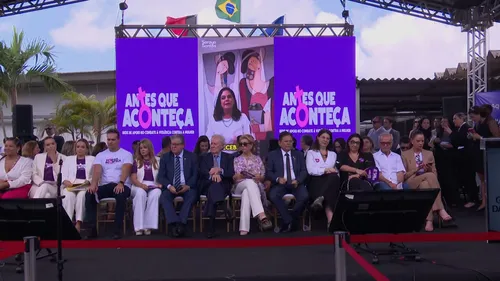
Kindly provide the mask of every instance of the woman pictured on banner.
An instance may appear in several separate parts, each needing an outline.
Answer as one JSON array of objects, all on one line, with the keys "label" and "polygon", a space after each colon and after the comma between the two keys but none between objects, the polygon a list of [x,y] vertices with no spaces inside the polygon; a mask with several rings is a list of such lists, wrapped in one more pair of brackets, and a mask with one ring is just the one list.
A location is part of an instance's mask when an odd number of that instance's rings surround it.
[{"label": "woman pictured on banner", "polygon": [[[264,49],[260,48],[260,53],[252,49],[246,50],[242,53],[241,72],[246,77],[241,79],[239,85],[239,90],[241,102],[241,112],[248,115],[251,123],[251,130],[257,141],[267,140],[273,137],[273,124],[272,101],[274,94],[274,79],[266,80],[264,69]],[[267,147],[260,146],[260,151],[267,151]]]},{"label": "woman pictured on banner", "polygon": [[152,230],[158,229],[159,201],[161,193],[161,185],[156,181],[159,165],[159,158],[156,158],[154,154],[154,147],[149,139],[142,139],[139,144],[139,148],[136,152],[135,157],[135,161],[133,165],[130,178],[133,184],[131,192],[131,196],[133,199],[133,222],[136,235],[150,235]]},{"label": "woman pictured on banner", "polygon": [[56,180],[61,168],[59,164],[60,160],[65,160],[65,156],[57,152],[57,146],[54,138],[50,137],[46,137],[43,141],[44,148],[44,152],[36,155],[33,162],[33,171],[32,180],[33,184],[30,193],[30,198],[55,198],[57,195],[57,189]]},{"label": "woman pictured on banner", "polygon": [[[207,111],[208,116],[210,120],[213,115],[215,106],[217,100],[214,98],[217,93],[219,93],[222,88],[233,88],[233,84],[230,78],[235,72],[235,54],[232,52],[227,52],[223,54],[215,56],[215,66],[216,70],[215,73],[214,86],[207,85],[209,90],[205,95],[205,99]],[[239,105],[240,101],[239,96],[235,95],[236,104],[239,109],[240,107]]]},{"label": "woman pictured on banner", "polygon": [[238,109],[236,104],[235,95],[232,89],[226,87],[220,90],[217,99],[213,115],[213,119],[209,122],[206,134],[209,140],[215,134],[224,136],[226,144],[235,144],[238,136],[246,134],[250,134],[250,122],[247,116]]},{"label": "woman pictured on banner", "polygon": [[84,218],[85,210],[85,197],[87,190],[92,178],[92,167],[95,157],[89,155],[90,151],[90,146],[87,140],[81,139],[75,143],[75,149],[76,155],[66,157],[61,169],[62,177],[62,184],[64,188],[62,192],[63,197],[62,204],[69,217],[72,218],[74,214],[76,223],[75,227],[79,232]]},{"label": "woman pictured on banner", "polygon": [[21,142],[16,138],[6,138],[4,142],[4,154],[0,159],[0,199],[27,199],[31,186],[31,178],[33,170],[32,165],[32,159],[20,156],[19,152],[21,148]]},{"label": "woman pictured on banner", "polygon": [[307,170],[310,176],[310,180],[307,185],[310,198],[313,202],[310,209],[317,210],[324,209],[327,217],[328,229],[333,217],[333,215],[340,191],[340,179],[336,168],[337,160],[337,156],[334,151],[334,147],[332,139],[332,133],[326,129],[322,129],[317,135],[316,139],[313,144],[306,157],[306,164]]}]

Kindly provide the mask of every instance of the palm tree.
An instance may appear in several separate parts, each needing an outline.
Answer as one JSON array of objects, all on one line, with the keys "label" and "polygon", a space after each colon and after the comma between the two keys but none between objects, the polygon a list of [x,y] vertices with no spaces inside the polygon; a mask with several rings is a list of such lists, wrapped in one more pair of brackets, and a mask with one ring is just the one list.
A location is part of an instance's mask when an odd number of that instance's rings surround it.
[{"label": "palm tree", "polygon": [[67,92],[62,94],[62,100],[56,111],[56,115],[52,121],[54,125],[58,126],[68,133],[75,137],[78,133],[82,137],[85,135],[90,135],[90,131],[93,132],[96,142],[100,142],[103,131],[108,128],[116,125],[116,100],[115,96],[110,96],[101,101],[97,99],[95,95],[87,96],[73,92]]},{"label": "palm tree", "polygon": [[18,103],[18,92],[22,86],[34,79],[40,79],[48,90],[61,91],[66,91],[71,90],[71,86],[59,78],[56,71],[53,49],[54,47],[39,39],[36,39],[26,43],[25,41],[24,32],[18,32],[14,27],[14,31],[10,45],[8,45],[4,42],[0,42],[0,95],[7,95],[10,99],[10,104],[12,108]]}]

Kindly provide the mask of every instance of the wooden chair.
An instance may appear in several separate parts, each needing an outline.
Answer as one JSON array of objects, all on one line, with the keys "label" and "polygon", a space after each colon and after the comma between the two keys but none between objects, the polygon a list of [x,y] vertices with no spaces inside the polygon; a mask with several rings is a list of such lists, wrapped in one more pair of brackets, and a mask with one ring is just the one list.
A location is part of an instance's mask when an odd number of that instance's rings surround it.
[{"label": "wooden chair", "polygon": [[[204,226],[204,222],[205,220],[209,220],[209,218],[203,216],[203,212],[207,201],[207,197],[205,195],[201,195],[198,203],[199,213],[199,217],[198,215],[199,222],[200,232],[203,232]],[[217,209],[216,220],[226,219],[225,215],[223,210]],[[229,208],[229,197],[228,195],[225,199],[225,203]],[[230,224],[228,221],[226,224],[226,230],[228,233],[230,228]]]},{"label": "wooden chair", "polygon": [[235,219],[232,223],[232,229],[234,233],[236,230],[237,221],[239,221],[241,216],[241,195],[233,194],[232,193],[231,210],[235,217]]},{"label": "wooden chair", "polygon": [[[96,228],[97,234],[99,234],[100,226],[101,223],[114,223],[115,221],[114,217],[115,215],[115,210],[111,211],[108,210],[108,204],[113,202],[114,203],[117,201],[113,198],[104,198],[100,200],[101,201],[97,204],[96,221]],[[126,223],[130,213],[131,207],[131,200],[127,200],[125,212],[123,220],[123,233],[125,236],[126,232],[126,228],[127,224]],[[113,220],[108,217],[113,216]]]},{"label": "wooden chair", "polygon": [[[191,210],[192,214],[192,218],[191,218],[187,220],[192,220],[193,228],[193,232],[196,232],[196,205],[193,205]],[[178,211],[177,210],[178,206],[184,202],[184,201],[183,197],[179,196],[176,196],[173,201],[174,207],[176,210],[177,215],[180,212]],[[168,225],[167,223],[165,228],[166,232],[167,234],[168,232]]]},{"label": "wooden chair", "polygon": [[[310,212],[306,208],[303,213],[302,218],[302,223],[303,231],[311,231],[311,223],[312,221]],[[293,194],[286,194],[283,196],[283,200],[289,202],[289,210],[292,210],[295,202],[295,198]],[[276,208],[274,207],[273,206],[274,223],[275,227],[275,231],[276,233],[279,229],[278,224],[278,220],[279,214]]]}]

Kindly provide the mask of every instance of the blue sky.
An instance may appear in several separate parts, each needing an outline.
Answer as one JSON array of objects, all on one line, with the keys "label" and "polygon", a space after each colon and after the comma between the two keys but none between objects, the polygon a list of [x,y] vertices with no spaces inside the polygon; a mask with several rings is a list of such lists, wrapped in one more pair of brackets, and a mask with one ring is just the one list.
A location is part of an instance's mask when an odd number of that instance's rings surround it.
[{"label": "blue sky", "polygon": [[[465,36],[456,28],[409,17],[358,4],[348,2],[347,7],[350,11],[352,21],[355,26],[355,34],[357,38],[357,61],[358,75],[362,77],[412,77],[432,77],[434,72],[443,71],[445,67],[454,67],[461,61],[465,61]],[[2,40],[9,41],[13,26],[25,32],[27,38],[40,38],[55,46],[58,67],[61,72],[69,72],[115,70],[114,27],[119,21],[118,0],[92,0],[87,2],[4,18],[0,24],[0,35]],[[339,22],[342,9],[340,1],[331,0],[243,0],[242,16],[244,23],[269,23],[283,14],[287,14],[286,23]],[[163,24],[167,15],[177,17],[191,14],[198,14],[199,23],[225,23],[215,17],[214,6],[215,0],[127,0],[129,8],[126,12],[125,22],[137,24]],[[496,25],[490,41],[491,48],[500,49],[499,29]]]}]

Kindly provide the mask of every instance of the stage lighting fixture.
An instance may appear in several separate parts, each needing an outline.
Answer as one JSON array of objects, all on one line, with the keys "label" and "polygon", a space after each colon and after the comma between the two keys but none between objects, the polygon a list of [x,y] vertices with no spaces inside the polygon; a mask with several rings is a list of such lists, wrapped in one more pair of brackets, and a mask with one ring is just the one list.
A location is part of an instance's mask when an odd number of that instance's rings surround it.
[{"label": "stage lighting fixture", "polygon": [[345,19],[349,18],[349,11],[348,10],[344,10],[343,12],[342,10],[342,17]]},{"label": "stage lighting fixture", "polygon": [[126,1],[122,2],[119,4],[119,6],[120,10],[123,11],[127,10],[128,8],[128,3],[127,5]]}]

